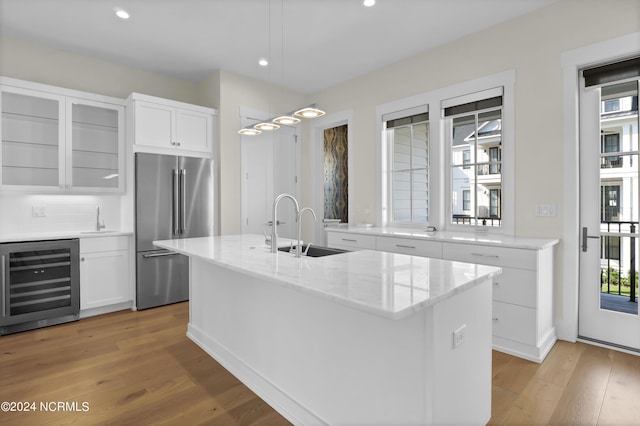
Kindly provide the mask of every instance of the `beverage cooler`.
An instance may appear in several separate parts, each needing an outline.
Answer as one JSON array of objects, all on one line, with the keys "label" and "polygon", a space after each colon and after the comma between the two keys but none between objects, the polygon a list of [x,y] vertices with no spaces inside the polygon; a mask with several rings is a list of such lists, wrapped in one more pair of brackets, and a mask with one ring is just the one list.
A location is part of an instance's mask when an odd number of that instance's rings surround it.
[{"label": "beverage cooler", "polygon": [[67,240],[39,241],[0,244],[0,282],[1,286],[0,303],[0,335],[77,320],[79,316],[80,299],[79,294],[79,239],[69,239]]}]

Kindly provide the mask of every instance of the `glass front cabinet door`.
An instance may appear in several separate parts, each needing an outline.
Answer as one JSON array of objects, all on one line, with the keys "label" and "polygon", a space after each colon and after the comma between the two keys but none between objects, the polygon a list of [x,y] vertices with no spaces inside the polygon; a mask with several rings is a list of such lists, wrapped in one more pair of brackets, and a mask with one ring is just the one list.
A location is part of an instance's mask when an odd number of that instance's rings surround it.
[{"label": "glass front cabinet door", "polygon": [[0,156],[2,167],[0,182],[4,188],[18,188],[33,187],[45,190],[63,190],[65,157],[64,143],[65,139],[64,126],[65,97],[57,95],[17,88],[1,87],[0,96],[2,120],[0,126],[2,141]]},{"label": "glass front cabinet door", "polygon": [[68,166],[66,170],[65,182],[68,190],[88,192],[116,192],[124,189],[124,180],[122,174],[124,167],[124,134],[123,130],[124,106],[108,104],[73,98],[67,98],[67,135],[66,158]]},{"label": "glass front cabinet door", "polygon": [[120,105],[11,86],[0,86],[0,99],[2,119],[0,126],[2,141],[0,156],[2,168],[0,183],[3,189],[30,190],[50,192],[71,192],[94,193],[124,191],[124,106]]}]

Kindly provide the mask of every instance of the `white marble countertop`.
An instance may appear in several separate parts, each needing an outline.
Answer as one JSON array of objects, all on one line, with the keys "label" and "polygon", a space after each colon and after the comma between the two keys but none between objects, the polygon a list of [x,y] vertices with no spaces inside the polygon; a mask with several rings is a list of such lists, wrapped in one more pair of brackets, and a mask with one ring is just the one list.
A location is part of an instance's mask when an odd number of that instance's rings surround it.
[{"label": "white marble countertop", "polygon": [[394,319],[400,319],[426,307],[435,304],[479,283],[484,279],[502,273],[500,268],[488,266],[367,250],[363,250],[316,258],[307,257],[297,258],[286,252],[271,253],[265,244],[263,235],[236,235],[155,241],[157,246],[171,250],[249,275],[294,288],[378,315]]},{"label": "white marble countertop", "polygon": [[0,234],[0,243],[29,241],[50,240],[62,239],[81,238],[89,238],[126,235],[133,235],[132,231],[109,230],[93,231],[88,230],[86,231],[62,231],[40,232],[25,232],[9,234]]},{"label": "white marble countertop", "polygon": [[391,227],[365,227],[340,225],[335,227],[327,227],[325,231],[332,232],[344,232],[367,235],[397,237],[415,239],[424,239],[443,242],[484,245],[490,245],[499,247],[512,248],[534,249],[537,250],[550,247],[558,243],[559,239],[526,237],[516,237],[489,233],[473,232],[429,231],[413,228]]}]

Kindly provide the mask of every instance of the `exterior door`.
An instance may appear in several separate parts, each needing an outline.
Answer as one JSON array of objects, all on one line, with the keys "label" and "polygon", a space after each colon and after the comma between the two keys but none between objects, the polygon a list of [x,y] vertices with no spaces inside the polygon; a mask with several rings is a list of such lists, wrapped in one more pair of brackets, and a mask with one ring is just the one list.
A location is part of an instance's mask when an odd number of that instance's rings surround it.
[{"label": "exterior door", "polygon": [[639,235],[638,218],[639,202],[638,175],[638,79],[627,79],[587,87],[583,77],[580,95],[580,219],[581,235],[579,317],[579,337],[640,352],[640,318],[638,314],[638,271],[640,263],[637,259]]}]

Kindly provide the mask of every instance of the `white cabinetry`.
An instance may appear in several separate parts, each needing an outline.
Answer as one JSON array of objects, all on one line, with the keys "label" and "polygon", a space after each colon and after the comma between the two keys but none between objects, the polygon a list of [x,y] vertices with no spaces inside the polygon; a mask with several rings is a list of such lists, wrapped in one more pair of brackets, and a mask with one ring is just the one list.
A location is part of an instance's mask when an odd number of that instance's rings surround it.
[{"label": "white cabinetry", "polygon": [[376,237],[376,250],[398,253],[413,255],[425,257],[438,258],[442,258],[442,243],[437,241],[428,241],[395,237]]},{"label": "white cabinetry", "polygon": [[128,236],[113,236],[111,237],[100,237],[84,238],[80,240],[80,298],[81,316],[89,316],[132,307],[133,291],[133,283],[130,278],[128,242]]},{"label": "white cabinetry", "polygon": [[537,249],[508,248],[483,245],[469,245],[454,243],[443,243],[443,258],[502,267],[503,274],[494,280],[493,305],[493,345],[495,349],[538,362],[542,361],[556,340],[555,329],[553,325],[553,262],[552,247]]},{"label": "white cabinetry", "polygon": [[139,151],[163,153],[177,153],[174,151],[182,151],[190,155],[208,156],[212,155],[215,110],[199,106],[134,93],[129,96],[129,107],[132,114],[134,150]]},{"label": "white cabinetry", "polygon": [[0,78],[0,98],[2,116],[0,131],[2,138],[2,147],[0,154],[2,169],[0,180],[3,189],[100,193],[105,192],[122,192],[124,187],[124,102],[116,99],[5,78]]},{"label": "white cabinetry", "polygon": [[504,273],[494,279],[493,298],[493,349],[541,363],[557,339],[553,323],[553,242],[538,245],[520,244],[518,238],[507,238],[511,242],[506,246],[476,242],[450,242],[457,238],[468,238],[468,236],[405,237],[372,230],[366,235],[347,231],[339,232],[329,231],[327,236],[328,246],[350,250],[359,249],[369,249],[427,257],[489,265],[501,267]]},{"label": "white cabinetry", "polygon": [[376,237],[373,235],[362,235],[345,232],[329,232],[327,238],[328,246],[348,250],[361,250],[365,249],[376,250]]}]

